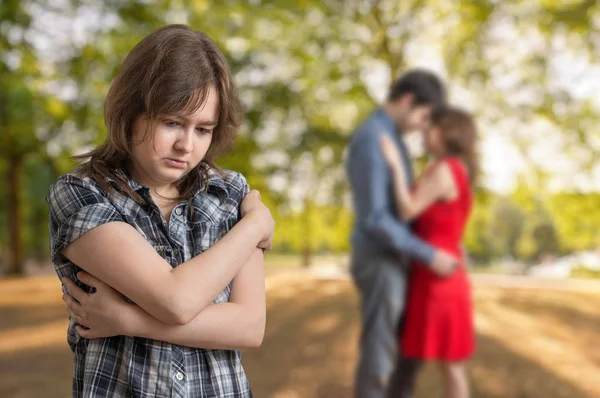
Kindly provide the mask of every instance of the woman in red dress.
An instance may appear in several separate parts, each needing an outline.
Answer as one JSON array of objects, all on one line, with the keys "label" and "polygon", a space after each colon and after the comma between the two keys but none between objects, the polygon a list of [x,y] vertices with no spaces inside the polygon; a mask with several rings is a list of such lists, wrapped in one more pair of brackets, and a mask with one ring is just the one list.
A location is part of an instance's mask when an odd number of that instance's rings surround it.
[{"label": "woman in red dress", "polygon": [[412,189],[406,183],[406,172],[397,149],[385,135],[381,143],[383,154],[392,172],[399,217],[407,221],[414,220],[414,234],[434,246],[454,254],[463,261],[454,274],[446,278],[438,276],[424,264],[412,263],[406,311],[400,346],[403,357],[439,362],[444,376],[446,396],[450,398],[465,398],[469,396],[469,390],[465,362],[474,352],[473,308],[471,297],[471,288],[465,265],[461,241],[464,229],[470,215],[472,203],[472,183],[476,174],[476,158],[475,154],[476,132],[475,124],[469,113],[451,107],[433,119],[432,125],[425,134],[424,144],[427,152],[434,160]]}]

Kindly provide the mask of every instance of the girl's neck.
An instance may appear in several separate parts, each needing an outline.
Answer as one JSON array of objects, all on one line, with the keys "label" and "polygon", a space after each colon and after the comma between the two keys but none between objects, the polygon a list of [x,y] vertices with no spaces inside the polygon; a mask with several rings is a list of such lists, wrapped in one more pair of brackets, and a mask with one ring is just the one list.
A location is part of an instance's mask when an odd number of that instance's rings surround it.
[{"label": "girl's neck", "polygon": [[160,198],[161,201],[175,201],[179,199],[179,191],[174,183],[168,186],[148,186],[149,189],[153,197]]},{"label": "girl's neck", "polygon": [[168,200],[172,201],[177,200],[179,196],[179,191],[176,182],[166,184],[156,181],[149,177],[147,178],[143,171],[138,170],[133,165],[129,165],[129,172],[132,178],[138,183],[148,188],[154,200],[159,199],[164,202]]}]

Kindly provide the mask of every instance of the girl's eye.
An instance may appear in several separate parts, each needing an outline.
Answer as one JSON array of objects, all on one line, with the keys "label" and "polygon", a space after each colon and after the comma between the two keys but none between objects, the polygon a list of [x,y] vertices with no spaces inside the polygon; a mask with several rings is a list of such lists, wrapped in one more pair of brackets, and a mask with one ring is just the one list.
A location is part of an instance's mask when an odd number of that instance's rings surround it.
[{"label": "girl's eye", "polygon": [[166,126],[171,127],[179,127],[180,125],[180,123],[170,120],[168,120],[165,122]]},{"label": "girl's eye", "polygon": [[209,134],[213,131],[205,128],[199,127],[196,129],[199,133],[204,134]]}]

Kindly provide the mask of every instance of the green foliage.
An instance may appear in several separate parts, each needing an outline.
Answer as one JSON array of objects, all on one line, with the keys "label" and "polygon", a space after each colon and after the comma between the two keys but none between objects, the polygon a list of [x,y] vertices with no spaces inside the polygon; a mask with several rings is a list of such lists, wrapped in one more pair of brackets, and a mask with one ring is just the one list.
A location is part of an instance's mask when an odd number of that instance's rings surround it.
[{"label": "green foliage", "polygon": [[349,240],[349,234],[353,220],[351,212],[347,210],[341,210],[337,207],[329,206],[309,206],[307,211],[298,212],[287,215],[279,214],[276,218],[276,227],[275,244],[277,248],[282,251],[299,253],[308,246],[312,253],[342,253],[350,251]]},{"label": "green foliage", "polygon": [[577,251],[598,248],[600,243],[600,230],[597,225],[600,225],[600,194],[596,193],[560,193],[549,198],[548,205],[557,229],[558,236],[564,249],[568,251]]},{"label": "green foliage", "polygon": [[594,270],[589,269],[584,267],[577,267],[573,269],[572,270],[570,275],[572,278],[589,279],[599,279],[600,281],[600,271]]},{"label": "green foliage", "polygon": [[[572,237],[579,234],[572,229],[581,226],[581,217],[574,217],[572,212],[565,212],[569,205],[564,199],[567,194],[550,195],[547,201],[543,201],[524,185],[520,185],[511,196],[483,195],[477,195],[475,207],[465,235],[465,246],[476,262],[485,264],[506,256],[516,259],[535,262],[548,255],[559,255],[570,251],[594,249],[598,243],[588,235],[578,241],[582,243],[578,246],[573,245],[577,240]],[[589,209],[591,217],[600,217],[600,210]],[[595,230],[589,233],[594,234]]]},{"label": "green foliage", "polygon": [[[597,1],[562,2],[539,0],[533,2],[385,0],[367,2],[360,0],[245,1],[169,0],[149,1],[66,2],[65,15],[75,15],[79,6],[94,7],[99,16],[112,15],[118,19],[116,26],[94,30],[88,43],[72,47],[65,57],[51,62],[40,57],[24,33],[32,28],[32,9],[51,11],[54,6],[42,0],[5,0],[0,3],[0,52],[13,55],[21,61],[10,64],[0,57],[0,174],[7,177],[10,165],[17,160],[22,168],[17,206],[22,214],[22,231],[8,231],[8,213],[0,213],[0,252],[8,251],[10,234],[19,234],[28,255],[42,257],[47,237],[44,196],[51,181],[74,166],[71,155],[102,142],[105,136],[102,111],[105,94],[125,55],[141,38],[164,23],[183,22],[210,35],[225,53],[239,86],[245,117],[235,152],[219,160],[220,165],[244,173],[252,188],[259,189],[277,219],[276,245],[279,250],[347,252],[353,215],[342,203],[348,188],[342,166],[344,150],[353,127],[376,106],[363,75],[375,61],[389,66],[385,79],[392,79],[413,62],[409,46],[427,49],[432,42],[439,47],[451,85],[474,93],[476,114],[492,123],[510,116],[524,122],[538,116],[558,127],[566,138],[565,151],[589,171],[597,159],[598,113],[590,101],[582,102],[548,84],[551,40],[564,31],[571,48],[594,60],[599,55],[591,40],[591,23],[600,13]],[[487,262],[506,255],[534,259],[544,254],[594,248],[599,240],[600,195],[575,193],[546,194],[539,186],[531,187],[522,182],[513,194],[501,197],[483,189],[477,190],[475,208],[464,242],[476,261]],[[500,40],[493,30],[498,21],[508,22],[525,38],[533,31],[541,33],[541,44],[513,65],[490,56],[489,47]],[[509,102],[513,95],[494,86],[494,76],[514,70],[516,82],[512,90],[533,89],[542,100],[516,107]],[[9,200],[8,184],[0,184],[0,209],[15,207]],[[60,96],[47,87],[74,86],[72,96]],[[525,149],[533,144],[517,133],[514,140]],[[287,180],[284,189],[274,189],[273,180]],[[543,185],[544,174],[539,172],[539,185]]]}]

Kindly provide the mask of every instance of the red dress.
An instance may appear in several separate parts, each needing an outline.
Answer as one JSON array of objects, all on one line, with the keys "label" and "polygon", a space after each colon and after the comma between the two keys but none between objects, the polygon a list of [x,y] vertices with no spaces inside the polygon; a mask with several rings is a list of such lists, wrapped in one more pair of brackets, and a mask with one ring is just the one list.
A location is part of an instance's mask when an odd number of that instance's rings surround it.
[{"label": "red dress", "polygon": [[[473,309],[471,297],[471,285],[465,268],[462,264],[453,275],[447,278],[439,277],[422,264],[412,263],[406,311],[400,346],[402,354],[406,357],[433,360],[461,361],[468,358],[474,351]],[[419,216],[414,225],[415,234],[436,248],[443,249],[462,259],[463,255],[461,248],[462,235],[472,207],[472,193],[466,169],[460,160],[450,157],[431,165],[429,171],[443,163],[448,165],[454,178],[458,192],[457,199],[437,202]]]}]

